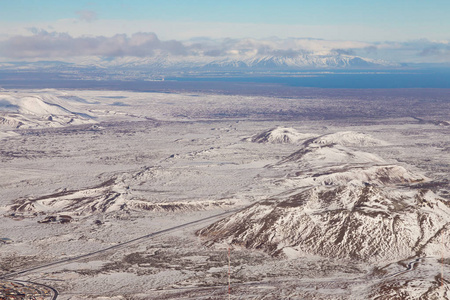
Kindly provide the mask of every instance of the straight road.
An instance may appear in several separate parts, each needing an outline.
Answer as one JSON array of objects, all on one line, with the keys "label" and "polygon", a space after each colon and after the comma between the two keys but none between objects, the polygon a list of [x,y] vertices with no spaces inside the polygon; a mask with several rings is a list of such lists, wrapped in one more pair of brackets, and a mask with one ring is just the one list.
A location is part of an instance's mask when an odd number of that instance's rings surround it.
[{"label": "straight road", "polygon": [[0,275],[0,279],[4,279],[13,278],[37,271],[71,262],[90,257],[112,250],[125,247],[138,242],[171,232],[194,225],[199,224],[203,222],[210,221],[226,216],[239,211],[244,208],[239,208],[211,216],[186,223],[162,230],[145,235],[122,243],[117,245],[111,246],[103,249],[88,253],[73,257],[52,262],[37,266],[6,274]]}]

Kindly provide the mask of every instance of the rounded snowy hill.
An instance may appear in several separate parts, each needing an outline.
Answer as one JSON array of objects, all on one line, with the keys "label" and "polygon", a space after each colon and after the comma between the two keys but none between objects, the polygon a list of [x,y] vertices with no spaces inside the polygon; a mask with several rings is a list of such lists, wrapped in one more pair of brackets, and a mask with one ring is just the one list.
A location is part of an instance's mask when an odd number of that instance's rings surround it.
[{"label": "rounded snowy hill", "polygon": [[296,129],[289,127],[276,127],[260,133],[253,136],[245,140],[257,143],[262,143],[285,144],[294,144],[301,141],[312,137],[316,135],[305,133],[299,133]]},{"label": "rounded snowy hill", "polygon": [[279,166],[283,166],[291,164],[298,165],[298,164],[305,165],[316,168],[316,169],[325,167],[338,166],[349,164],[380,164],[385,163],[384,159],[374,154],[362,151],[351,149],[341,145],[332,143],[328,144],[318,144],[310,141],[305,142],[299,150],[286,157],[277,164]]},{"label": "rounded snowy hill", "polygon": [[372,185],[381,186],[385,185],[408,184],[413,184],[427,181],[430,179],[425,176],[411,171],[402,166],[394,165],[380,165],[382,166],[362,167],[360,168],[356,167],[348,169],[342,169],[332,172],[316,173],[311,176],[305,176],[292,179],[291,180],[293,186],[307,186],[322,185],[333,186],[355,185],[359,186]]},{"label": "rounded snowy hill", "polygon": [[387,143],[381,140],[376,139],[371,136],[367,134],[351,131],[344,131],[325,135],[312,139],[311,142],[315,144],[323,145],[336,144],[349,147],[361,147],[380,146],[387,145]]},{"label": "rounded snowy hill", "polygon": [[68,101],[59,97],[51,92],[43,92],[34,94],[22,93],[13,94],[9,93],[0,93],[0,128],[12,129],[19,128],[57,127],[63,126],[69,124],[73,125],[91,123],[96,122],[88,114],[81,112]]},{"label": "rounded snowy hill", "polygon": [[372,146],[378,146],[385,145],[384,141],[378,140],[366,134],[349,131],[344,132],[338,132],[310,138],[302,142],[299,150],[287,156],[275,165],[284,167],[290,165],[298,166],[299,165],[317,170],[334,166],[353,165],[372,165],[387,164],[384,159],[375,154],[359,150],[358,148]]}]

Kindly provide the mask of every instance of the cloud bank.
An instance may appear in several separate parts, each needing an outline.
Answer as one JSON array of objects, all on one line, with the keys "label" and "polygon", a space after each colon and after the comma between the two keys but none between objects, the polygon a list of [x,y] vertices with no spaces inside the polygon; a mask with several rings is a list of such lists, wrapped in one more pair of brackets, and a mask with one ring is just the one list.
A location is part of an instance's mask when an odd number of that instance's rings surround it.
[{"label": "cloud bank", "polygon": [[[51,32],[35,29],[30,30],[33,35],[16,35],[0,42],[0,56],[9,61],[33,59],[65,59],[90,56],[97,56],[113,58],[128,57],[152,57],[159,55],[211,57],[249,56],[274,56],[293,57],[306,54],[319,54],[353,55],[371,58],[388,60],[396,62],[450,62],[450,41],[438,41],[420,40],[408,42],[395,42],[375,43],[351,41],[336,41],[302,38],[289,38],[281,39],[276,37],[264,39],[221,39],[197,38],[184,41],[171,40],[165,41],[160,40],[156,34],[151,32],[140,32],[129,35],[123,34],[117,34],[113,36],[88,36],[74,37],[67,33]],[[95,20],[96,16],[87,10],[80,13],[80,18],[88,22]]]},{"label": "cloud bank", "polygon": [[4,57],[15,59],[38,58],[59,58],[83,56],[105,56],[112,57],[131,56],[142,57],[154,55],[154,51],[158,50],[177,55],[184,55],[186,50],[184,45],[180,42],[176,41],[160,41],[154,33],[138,33],[134,34],[130,37],[124,34],[118,34],[111,37],[97,36],[99,37],[81,37],[75,38],[66,33],[48,32],[44,30],[34,31],[33,36],[14,36],[0,43],[0,55]]}]

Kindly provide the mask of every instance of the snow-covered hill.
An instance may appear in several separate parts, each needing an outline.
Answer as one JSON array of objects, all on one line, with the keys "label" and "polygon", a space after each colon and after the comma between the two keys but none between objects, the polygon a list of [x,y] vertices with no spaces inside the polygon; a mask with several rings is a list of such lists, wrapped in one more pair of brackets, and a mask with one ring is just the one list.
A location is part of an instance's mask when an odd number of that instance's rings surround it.
[{"label": "snow-covered hill", "polygon": [[299,133],[296,129],[288,127],[276,127],[260,133],[246,139],[245,140],[257,143],[262,143],[285,144],[294,144],[300,141],[300,140],[304,140],[312,137],[316,135],[305,133]]},{"label": "snow-covered hill", "polygon": [[318,144],[310,141],[306,141],[299,150],[293,153],[282,160],[276,165],[297,164],[301,164],[310,166],[314,166],[318,168],[334,166],[340,166],[346,164],[362,164],[385,163],[385,160],[376,155],[371,153],[358,150],[354,150],[338,144],[324,144],[326,145]]},{"label": "snow-covered hill", "polygon": [[415,173],[401,166],[395,165],[383,165],[381,166],[364,167],[360,168],[356,167],[350,168],[337,169],[332,172],[326,171],[323,173],[316,173],[311,176],[309,175],[290,179],[290,185],[294,187],[297,186],[331,185],[338,186],[350,185],[361,186],[372,185],[381,186],[385,185],[408,184],[423,182],[429,180],[429,179],[421,174]]},{"label": "snow-covered hill", "polygon": [[0,130],[22,128],[58,127],[64,126],[69,124],[73,125],[95,123],[94,119],[85,112],[80,111],[66,100],[58,97],[50,92],[46,93],[33,94],[21,93],[13,94],[5,92],[0,93]]},{"label": "snow-covered hill", "polygon": [[[448,202],[427,189],[418,189],[415,184],[430,180],[426,177],[392,161],[389,163],[377,155],[363,150],[374,147],[382,147],[388,144],[366,134],[347,131],[334,133],[311,138],[299,145],[300,149],[273,165],[267,167],[277,169],[278,179],[266,179],[267,184],[274,183],[277,188],[284,187],[286,192],[271,196],[229,217],[199,231],[198,234],[206,239],[208,245],[225,243],[248,248],[262,250],[274,256],[296,257],[310,255],[375,262],[380,261],[393,261],[423,254],[424,249],[435,249],[428,245],[442,234],[449,235],[448,229],[442,229],[449,223],[450,207]],[[274,130],[258,136],[267,142]]]},{"label": "snow-covered hill", "polygon": [[64,190],[41,196],[16,199],[13,204],[8,205],[3,209],[9,212],[25,216],[30,216],[37,213],[42,214],[50,214],[61,213],[67,215],[87,215],[109,213],[120,213],[132,211],[182,211],[205,210],[220,207],[225,207],[235,205],[234,201],[226,199],[216,200],[209,199],[193,201],[176,201],[174,197],[169,201],[162,197],[156,197],[148,193],[142,193],[142,190],[150,189],[157,185],[161,190],[163,185],[159,181],[175,181],[176,173],[165,171],[160,168],[145,167],[140,170],[133,172],[126,172],[118,174],[103,182],[97,185],[75,190]]},{"label": "snow-covered hill", "polygon": [[295,165],[300,165],[319,170],[325,167],[362,164],[386,164],[385,160],[375,154],[360,150],[362,147],[386,145],[384,141],[378,140],[366,134],[350,131],[346,132],[338,132],[308,139],[301,144],[299,150],[286,157],[276,164],[276,166]]},{"label": "snow-covered hill", "polygon": [[[448,222],[450,207],[444,201],[431,192],[423,190],[406,192],[370,186],[365,187],[342,186],[338,187],[317,187],[304,190],[282,199],[271,199],[257,203],[234,215],[198,231],[198,235],[208,239],[208,244],[225,243],[265,251],[275,256],[282,255],[293,257],[307,255],[319,255],[327,257],[353,259],[372,262],[383,261],[394,261],[419,254],[433,240],[439,239],[441,234],[448,236],[448,231],[440,231]],[[449,243],[446,250],[450,250]]]},{"label": "snow-covered hill", "polygon": [[364,186],[368,184],[380,186],[384,185],[407,184],[429,181],[427,177],[398,164],[394,161],[388,161],[375,154],[363,150],[372,147],[389,145],[386,142],[376,139],[369,135],[355,132],[348,131],[333,133],[307,139],[300,145],[300,149],[284,158],[277,163],[268,167],[281,169],[288,174],[287,178],[280,179],[277,183],[293,188],[320,185],[349,185]]},{"label": "snow-covered hill", "polygon": [[341,132],[338,132],[321,136],[310,140],[311,143],[322,145],[337,144],[344,146],[355,147],[363,147],[380,146],[387,145],[387,143],[383,141],[376,139],[369,135],[363,133],[351,131],[345,131]]}]

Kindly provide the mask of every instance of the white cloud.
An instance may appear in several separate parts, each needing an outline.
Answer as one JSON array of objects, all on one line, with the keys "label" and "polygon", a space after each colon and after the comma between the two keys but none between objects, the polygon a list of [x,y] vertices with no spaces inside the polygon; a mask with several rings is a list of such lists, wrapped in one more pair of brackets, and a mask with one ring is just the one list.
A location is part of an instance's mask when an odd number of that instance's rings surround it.
[{"label": "white cloud", "polygon": [[88,22],[92,22],[96,20],[97,20],[97,13],[93,11],[89,10],[79,10],[81,11],[77,11],[76,13],[79,17],[80,20]]},{"label": "white cloud", "polygon": [[371,42],[388,40],[403,41],[425,37],[432,39],[445,39],[448,34],[431,30],[427,28],[413,30],[406,28],[385,28],[381,25],[377,26],[351,25],[298,25],[276,24],[233,23],[205,22],[174,22],[151,20],[130,20],[98,19],[93,22],[95,16],[89,16],[89,11],[80,11],[79,15],[86,21],[91,20],[91,22],[82,22],[78,19],[62,19],[52,22],[28,23],[0,22],[0,34],[7,34],[12,35],[25,34],[25,28],[35,27],[58,32],[64,32],[76,37],[88,35],[97,36],[113,36],[117,34],[126,34],[130,35],[136,32],[157,32],[161,39],[168,40],[168,39],[185,40],[196,37],[208,36],[214,38],[250,38],[260,39],[275,36],[282,38],[311,38],[331,40],[346,40]]},{"label": "white cloud", "polygon": [[177,56],[199,56],[216,57],[270,55],[292,57],[302,54],[327,54],[356,55],[369,58],[380,59],[396,62],[450,62],[450,48],[448,40],[432,41],[422,39],[404,42],[391,42],[375,43],[355,41],[314,39],[310,38],[287,38],[273,37],[256,39],[258,38],[193,38],[185,41],[173,40],[161,40],[153,32],[141,32],[130,34],[116,34],[112,36],[99,35],[95,36],[75,36],[68,33],[52,32],[35,28],[29,28],[22,34],[8,37],[0,41],[0,56],[6,58],[7,61],[18,60],[32,60],[46,58],[61,58],[68,61],[76,57],[102,56],[113,57],[150,57],[160,54],[167,54]]},{"label": "white cloud", "polygon": [[177,41],[160,41],[154,33],[136,33],[130,36],[123,34],[118,34],[111,37],[98,36],[96,37],[73,37],[66,33],[48,32],[44,30],[40,30],[32,29],[33,35],[29,36],[18,35],[5,40],[0,43],[0,54],[4,57],[8,57],[13,59],[66,57],[89,56],[109,56],[113,57],[130,56],[143,57],[148,56],[152,56],[155,50],[163,51],[175,55],[184,55],[186,50],[183,44]]}]

